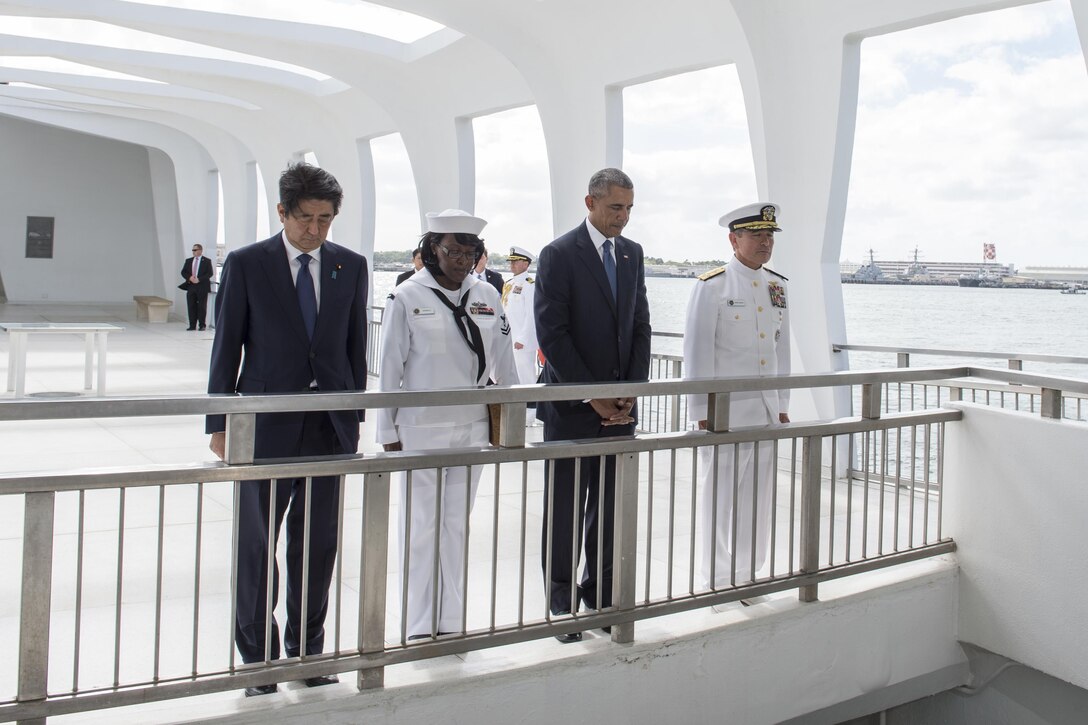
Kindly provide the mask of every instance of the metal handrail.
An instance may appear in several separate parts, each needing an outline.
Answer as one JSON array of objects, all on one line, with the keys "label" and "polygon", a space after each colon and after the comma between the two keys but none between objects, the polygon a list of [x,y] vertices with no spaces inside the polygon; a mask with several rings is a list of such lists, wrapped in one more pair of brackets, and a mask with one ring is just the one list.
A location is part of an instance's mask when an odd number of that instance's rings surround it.
[{"label": "metal handrail", "polygon": [[[940,530],[941,467],[944,424],[962,419],[962,411],[947,409],[880,414],[880,392],[887,384],[933,383],[956,389],[965,377],[1036,386],[1042,391],[1041,416],[1059,418],[1063,394],[1088,394],[1088,381],[968,366],[956,366],[757,377],[475,388],[435,391],[359,392],[246,396],[166,396],[57,400],[0,400],[0,420],[227,414],[229,438],[252,436],[252,426],[231,426],[229,418],[244,419],[263,412],[501,403],[506,415],[528,401],[663,395],[707,395],[719,414],[710,416],[710,430],[661,433],[602,440],[526,443],[523,430],[509,437],[507,447],[426,452],[371,453],[304,459],[252,459],[236,464],[155,465],[0,475],[0,492],[25,496],[24,571],[21,631],[27,638],[28,666],[20,665],[19,700],[0,706],[0,717],[39,717],[217,691],[336,672],[358,671],[360,687],[381,687],[383,667],[396,663],[612,625],[614,642],[632,641],[634,621],[796,587],[802,601],[813,601],[820,581],[955,550],[955,543]],[[375,613],[377,625],[360,628],[360,647],[271,665],[239,666],[144,682],[61,693],[47,692],[48,637],[35,639],[37,632],[48,631],[54,498],[58,492],[138,488],[283,477],[362,475],[366,570],[382,584],[363,583],[360,612]],[[598,613],[555,619],[531,619],[464,632],[457,638],[409,646],[384,644],[385,589],[390,473],[428,468],[510,463],[603,456],[617,457],[615,605]],[[634,599],[640,454],[685,451],[768,441],[776,452],[792,443],[791,467],[800,460],[796,507],[791,496],[789,519],[800,520],[797,563],[768,579],[711,590],[682,589],[664,599]],[[843,437],[896,434],[924,428],[924,438],[911,437],[910,446],[937,451],[920,469],[919,487],[884,467],[859,485],[879,488],[882,511],[885,489],[906,486],[913,497],[936,498],[935,529],[919,541],[840,562],[820,561],[820,548],[830,535],[821,528],[821,492]],[[860,386],[864,403],[861,417],[766,427],[729,429],[727,411],[730,394],[757,390]],[[831,452],[830,467],[820,458],[825,447]],[[831,503],[834,508],[835,475],[831,475]]]},{"label": "metal handrail", "polygon": [[923,348],[871,345],[832,343],[832,352],[850,351],[881,352],[895,354],[922,355],[950,357],[1013,360],[1049,363],[1072,364],[1088,364],[1088,357],[1014,352],[1004,352],[933,348]]}]

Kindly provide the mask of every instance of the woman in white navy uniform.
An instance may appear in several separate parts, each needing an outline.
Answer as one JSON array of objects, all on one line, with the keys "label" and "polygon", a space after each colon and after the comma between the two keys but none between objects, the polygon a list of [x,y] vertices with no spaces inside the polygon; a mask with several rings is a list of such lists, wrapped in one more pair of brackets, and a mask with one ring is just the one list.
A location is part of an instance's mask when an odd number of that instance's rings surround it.
[{"label": "woman in white navy uniform", "polygon": [[[490,378],[500,385],[518,384],[507,322],[496,288],[470,274],[484,247],[479,235],[487,222],[458,209],[427,214],[428,231],[419,241],[424,266],[390,294],[383,318],[379,387],[381,391],[422,390],[485,385]],[[440,469],[421,469],[413,472],[409,508],[407,476],[400,473],[402,513],[410,510],[410,540],[405,541],[407,513],[400,519],[401,553],[408,556],[406,630],[409,640],[461,631],[464,607],[463,562],[467,528],[466,505],[471,509],[481,473],[480,466]],[[387,451],[483,447],[488,444],[488,415],[486,405],[418,407],[379,410],[376,440]],[[434,560],[436,535],[438,539],[437,581]],[[440,502],[440,521],[436,529],[436,509]]]},{"label": "woman in white navy uniform", "polygon": [[[756,202],[722,216],[718,224],[728,228],[735,257],[726,265],[699,276],[688,304],[684,343],[685,377],[767,376],[790,373],[790,339],[785,277],[763,266],[770,260],[777,226],[778,205]],[[708,588],[730,587],[734,562],[736,584],[752,581],[767,561],[769,547],[776,465],[772,442],[718,446],[716,469],[713,446],[700,448],[700,476],[702,523],[702,573]],[[788,422],[789,390],[770,390],[730,394],[729,427],[770,426]],[[707,395],[693,395],[688,398],[689,419],[706,428]],[[753,517],[757,521],[753,537]]]}]

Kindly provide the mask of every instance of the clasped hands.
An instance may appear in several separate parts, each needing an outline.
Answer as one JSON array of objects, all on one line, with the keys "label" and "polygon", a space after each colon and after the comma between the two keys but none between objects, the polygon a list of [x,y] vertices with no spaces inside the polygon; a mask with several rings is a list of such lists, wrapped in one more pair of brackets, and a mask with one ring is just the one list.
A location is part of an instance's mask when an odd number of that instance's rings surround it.
[{"label": "clasped hands", "polygon": [[635,402],[634,398],[606,398],[602,399],[592,399],[588,401],[601,418],[602,426],[626,425],[633,423],[634,419],[630,414]]}]

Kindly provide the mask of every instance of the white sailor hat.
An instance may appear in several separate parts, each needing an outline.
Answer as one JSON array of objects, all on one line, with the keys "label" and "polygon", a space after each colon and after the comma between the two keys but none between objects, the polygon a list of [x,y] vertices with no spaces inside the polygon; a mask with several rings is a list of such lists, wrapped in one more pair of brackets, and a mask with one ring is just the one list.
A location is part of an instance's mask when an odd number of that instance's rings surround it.
[{"label": "white sailor hat", "polygon": [[511,246],[509,254],[507,256],[508,260],[518,260],[532,263],[534,259],[534,255],[523,247],[515,246]]},{"label": "white sailor hat", "polygon": [[458,209],[447,209],[441,212],[430,212],[426,213],[428,231],[443,234],[455,234],[462,233],[478,236],[487,224],[485,220]]},{"label": "white sailor hat", "polygon": [[719,225],[727,228],[732,232],[740,230],[762,230],[781,231],[777,224],[777,216],[780,211],[779,205],[768,202],[759,202],[743,206],[724,215],[719,220]]}]

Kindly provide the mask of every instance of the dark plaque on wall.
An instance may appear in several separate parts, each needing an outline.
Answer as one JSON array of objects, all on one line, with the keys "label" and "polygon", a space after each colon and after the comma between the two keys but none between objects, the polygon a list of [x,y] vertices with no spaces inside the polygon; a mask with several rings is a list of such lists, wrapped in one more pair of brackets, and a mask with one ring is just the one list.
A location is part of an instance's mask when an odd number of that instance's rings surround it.
[{"label": "dark plaque on wall", "polygon": [[26,250],[26,258],[42,258],[49,259],[53,258],[54,217],[27,217]]}]

